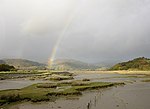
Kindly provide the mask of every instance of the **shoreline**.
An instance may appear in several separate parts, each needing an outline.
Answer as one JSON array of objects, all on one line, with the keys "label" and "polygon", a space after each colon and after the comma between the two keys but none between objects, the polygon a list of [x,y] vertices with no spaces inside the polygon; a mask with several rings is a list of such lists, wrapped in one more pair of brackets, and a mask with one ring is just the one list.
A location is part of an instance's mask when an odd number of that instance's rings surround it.
[{"label": "shoreline", "polygon": [[150,71],[133,71],[121,70],[117,70],[115,71],[70,71],[71,73],[76,74],[91,74],[95,73],[100,74],[136,74],[143,75],[141,74],[146,75],[150,75]]}]

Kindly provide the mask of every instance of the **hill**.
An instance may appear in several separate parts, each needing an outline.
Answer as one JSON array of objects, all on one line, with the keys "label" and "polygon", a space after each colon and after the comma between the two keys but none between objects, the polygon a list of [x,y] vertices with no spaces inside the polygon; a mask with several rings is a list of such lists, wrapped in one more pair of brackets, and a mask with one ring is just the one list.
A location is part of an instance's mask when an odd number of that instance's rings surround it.
[{"label": "hill", "polygon": [[77,60],[69,59],[59,59],[55,60],[52,66],[52,69],[57,70],[93,70],[97,68],[97,66],[90,64],[82,62]]},{"label": "hill", "polygon": [[115,65],[111,68],[109,69],[112,70],[144,70],[142,71],[146,70],[150,70],[150,59],[144,57],[140,57],[135,59],[134,59],[127,62],[125,62],[119,63]]},{"label": "hill", "polygon": [[34,62],[29,60],[21,59],[2,59],[4,60],[0,60],[0,64],[7,64],[13,66],[18,69],[38,69],[43,68],[47,65],[46,64],[42,64],[37,62]]}]

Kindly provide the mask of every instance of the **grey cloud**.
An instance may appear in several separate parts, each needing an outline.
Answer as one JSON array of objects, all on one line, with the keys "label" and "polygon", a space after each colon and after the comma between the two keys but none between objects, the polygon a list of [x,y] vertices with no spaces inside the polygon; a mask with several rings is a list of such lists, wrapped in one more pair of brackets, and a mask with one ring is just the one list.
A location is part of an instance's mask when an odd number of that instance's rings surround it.
[{"label": "grey cloud", "polygon": [[142,56],[150,57],[150,42],[149,44],[150,38],[149,36],[150,34],[149,30],[150,26],[150,0],[47,0],[43,1],[39,0],[14,0],[13,2],[8,0],[2,0],[0,4],[0,58],[11,57],[17,57],[31,59],[39,61],[45,61],[49,58],[56,43],[62,32],[68,23],[69,23],[64,35],[59,46],[56,54],[56,58],[69,58],[80,59],[83,61],[92,62],[113,61],[117,60],[130,59],[135,57]]}]

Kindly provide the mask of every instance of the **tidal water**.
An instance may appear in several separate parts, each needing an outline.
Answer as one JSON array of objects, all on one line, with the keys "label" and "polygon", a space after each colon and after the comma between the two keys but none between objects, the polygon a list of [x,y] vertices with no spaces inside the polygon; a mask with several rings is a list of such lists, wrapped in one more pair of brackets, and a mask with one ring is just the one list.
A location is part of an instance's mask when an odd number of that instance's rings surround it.
[{"label": "tidal water", "polygon": [[[125,82],[126,84],[127,85],[114,87],[104,89],[100,89],[95,91],[85,91],[82,96],[71,98],[61,98],[57,100],[54,102],[44,102],[36,103],[26,102],[15,105],[10,107],[9,109],[149,109],[150,107],[150,102],[149,104],[150,98],[150,83],[146,82],[141,82],[142,78],[120,78],[120,76],[126,76],[128,75],[112,74],[80,74],[73,77],[77,80],[79,79],[88,78],[92,80],[92,81],[115,82]],[[9,88],[20,88],[36,83],[41,82],[43,81],[32,81],[10,80],[6,80],[4,81],[0,81],[0,88],[1,90]],[[116,77],[118,76],[119,78]]]},{"label": "tidal water", "polygon": [[150,107],[150,102],[149,104],[150,98],[150,84],[148,83],[142,83],[138,82],[136,83],[130,84],[123,86],[119,86],[106,89],[103,89],[96,91],[85,92],[81,97],[79,97],[72,99],[59,99],[55,102],[48,102],[34,103],[28,102],[16,105],[17,106],[13,106],[9,109],[149,109]]}]

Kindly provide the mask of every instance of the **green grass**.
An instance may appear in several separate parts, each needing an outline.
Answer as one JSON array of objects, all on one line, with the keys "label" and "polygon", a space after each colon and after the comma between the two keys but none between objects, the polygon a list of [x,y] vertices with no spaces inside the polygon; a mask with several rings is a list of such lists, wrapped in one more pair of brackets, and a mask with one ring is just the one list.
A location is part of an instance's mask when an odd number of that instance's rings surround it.
[{"label": "green grass", "polygon": [[145,79],[147,80],[142,80],[142,82],[150,82],[150,79]]},{"label": "green grass", "polygon": [[145,74],[141,75],[125,75],[123,74],[122,76],[118,76],[110,77],[101,78],[101,79],[105,79],[116,78],[150,78],[150,75],[143,75]]},{"label": "green grass", "polygon": [[70,80],[74,78],[70,76],[57,76],[55,77],[50,77],[49,81],[50,80],[57,81],[66,80]]},{"label": "green grass", "polygon": [[34,76],[37,77],[39,76],[37,75],[44,75],[44,73],[39,71],[34,71],[30,70],[32,71],[25,70],[27,71],[20,70],[18,71],[4,71],[0,72],[0,80],[12,79],[23,78],[28,78],[29,77],[33,79],[34,80],[33,76],[34,78]]},{"label": "green grass", "polygon": [[41,72],[37,70],[20,70],[16,71],[0,71],[0,74],[41,74],[46,72]]},{"label": "green grass", "polygon": [[74,86],[73,88],[78,91],[92,90],[96,89],[105,88],[117,85],[124,85],[124,83],[117,83],[103,82],[92,82],[94,83],[90,83],[80,86],[82,85],[78,86]]},{"label": "green grass", "polygon": [[56,88],[57,86],[57,84],[51,83],[43,83],[45,84],[41,83],[43,84],[39,84],[35,87],[40,88]]},{"label": "green grass", "polygon": [[48,71],[32,70],[20,70],[18,71],[2,72],[0,72],[0,80],[11,79],[26,78],[28,78],[30,80],[40,80],[38,79],[47,80],[58,81],[65,80],[69,80],[73,79],[73,74],[68,72],[64,73],[66,72],[62,72],[62,75],[61,72],[52,72]]},{"label": "green grass", "polygon": [[[16,102],[26,100],[34,102],[45,101],[53,101],[60,97],[67,96],[73,96],[82,95],[82,92],[86,90],[92,90],[101,88],[105,88],[110,87],[116,85],[121,85],[125,83],[119,83],[101,82],[84,82],[82,83],[81,81],[74,81],[72,82],[65,82],[56,84],[48,83],[43,83],[35,84],[25,88],[20,89],[8,90],[0,91],[0,105],[2,105],[8,103]],[[74,84],[75,82],[76,82],[76,84]],[[78,85],[77,82],[78,82],[79,82]]]}]

